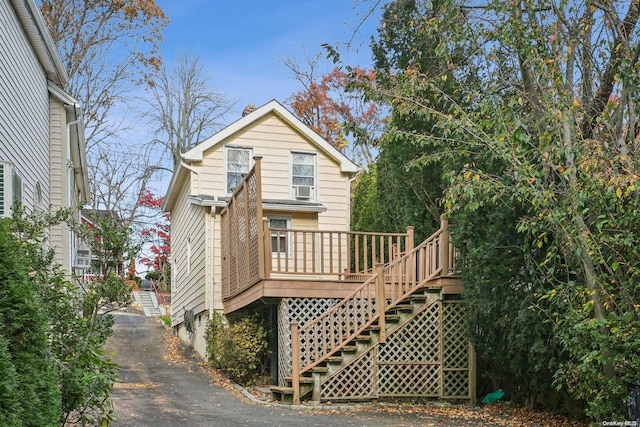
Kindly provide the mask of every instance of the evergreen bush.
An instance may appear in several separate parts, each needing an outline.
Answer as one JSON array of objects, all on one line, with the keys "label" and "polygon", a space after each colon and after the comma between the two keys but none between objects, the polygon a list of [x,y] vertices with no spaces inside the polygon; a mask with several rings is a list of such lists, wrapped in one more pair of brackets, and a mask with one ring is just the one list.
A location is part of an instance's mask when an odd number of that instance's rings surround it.
[{"label": "evergreen bush", "polygon": [[0,389],[0,420],[2,425],[31,426],[46,426],[55,425],[59,422],[62,410],[60,400],[57,371],[48,353],[47,319],[42,302],[38,294],[37,283],[29,274],[28,268],[20,242],[12,234],[8,220],[1,220],[0,225],[0,371],[2,378]]}]

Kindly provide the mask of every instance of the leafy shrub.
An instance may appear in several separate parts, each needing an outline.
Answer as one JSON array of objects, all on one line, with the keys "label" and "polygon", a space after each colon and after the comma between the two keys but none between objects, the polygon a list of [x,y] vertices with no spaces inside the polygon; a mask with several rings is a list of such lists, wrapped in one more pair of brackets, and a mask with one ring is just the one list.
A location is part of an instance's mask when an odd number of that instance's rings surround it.
[{"label": "leafy shrub", "polygon": [[230,325],[225,325],[222,315],[215,313],[213,319],[209,322],[205,336],[207,343],[207,350],[209,362],[212,367],[223,370],[232,380],[245,385],[254,384],[262,375],[265,369],[264,360],[269,354],[269,333],[256,316],[246,317]]},{"label": "leafy shrub", "polygon": [[[14,218],[0,223],[0,379],[0,426],[107,425],[112,419],[113,408],[108,399],[116,377],[117,365],[105,357],[103,347],[112,332],[113,317],[108,313],[130,303],[130,292],[123,279],[107,269],[129,251],[122,248],[116,249],[118,242],[125,242],[129,230],[109,230],[106,222],[100,230],[86,230],[77,223],[68,210],[60,210],[52,214],[37,212],[26,214],[14,206]],[[69,281],[67,273],[54,263],[54,252],[46,241],[45,229],[62,222],[79,232],[85,242],[95,242],[97,232],[109,246],[111,255],[101,255],[106,277],[89,282]]]},{"label": "leafy shrub", "polygon": [[30,276],[20,243],[12,234],[7,219],[0,222],[0,373],[2,377],[0,388],[0,422],[4,425],[43,426],[57,424],[61,415],[60,392],[57,386],[58,380],[55,367],[48,353],[47,321],[38,292],[37,283]]}]

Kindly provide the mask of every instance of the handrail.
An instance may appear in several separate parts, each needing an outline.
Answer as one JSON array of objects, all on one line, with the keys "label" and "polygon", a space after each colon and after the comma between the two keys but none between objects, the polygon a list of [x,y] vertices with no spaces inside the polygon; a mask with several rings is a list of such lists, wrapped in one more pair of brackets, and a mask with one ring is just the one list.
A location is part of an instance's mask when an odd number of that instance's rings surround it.
[{"label": "handrail", "polygon": [[336,275],[342,279],[350,279],[363,280],[373,273],[377,263],[388,264],[413,248],[413,227],[407,227],[407,233],[358,232],[354,231],[317,230],[288,228],[284,229],[270,228],[265,220],[265,246],[272,255],[269,261],[271,273],[302,275]]},{"label": "handrail", "polygon": [[[385,311],[393,307],[428,281],[440,275],[444,270],[446,274],[454,269],[449,265],[452,260],[447,260],[447,266],[443,268],[441,262],[444,247],[449,254],[449,237],[447,224],[444,220],[440,229],[418,246],[385,266],[380,265],[375,273],[358,288],[340,302],[315,319],[300,327],[296,326],[296,334],[299,340],[291,349],[299,350],[299,354],[292,354],[293,359],[300,362],[292,364],[292,368],[300,365],[299,372],[291,372],[294,378],[311,369],[334,354],[381,317],[379,308],[384,308]],[[381,276],[385,280],[378,280]]]},{"label": "handrail", "polygon": [[165,307],[167,305],[165,297],[163,293],[158,292],[158,289],[153,280],[154,279],[149,279],[150,285],[150,290],[155,294],[157,303]]}]

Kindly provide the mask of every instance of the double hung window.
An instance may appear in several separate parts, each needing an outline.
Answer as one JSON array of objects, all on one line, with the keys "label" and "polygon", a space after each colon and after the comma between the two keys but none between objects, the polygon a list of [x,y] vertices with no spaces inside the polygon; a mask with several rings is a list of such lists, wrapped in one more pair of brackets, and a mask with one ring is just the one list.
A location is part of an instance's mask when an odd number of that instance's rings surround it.
[{"label": "double hung window", "polygon": [[294,197],[298,199],[315,199],[316,175],[316,157],[314,153],[292,152],[292,184]]},{"label": "double hung window", "polygon": [[226,149],[226,189],[228,194],[231,194],[235,188],[241,184],[244,177],[250,170],[252,162],[252,151],[250,148],[228,147]]}]

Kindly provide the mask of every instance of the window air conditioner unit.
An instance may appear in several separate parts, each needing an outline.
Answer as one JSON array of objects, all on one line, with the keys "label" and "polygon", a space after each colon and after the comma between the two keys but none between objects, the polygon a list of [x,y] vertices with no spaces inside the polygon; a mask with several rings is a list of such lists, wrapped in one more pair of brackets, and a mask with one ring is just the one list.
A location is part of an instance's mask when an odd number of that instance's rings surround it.
[{"label": "window air conditioner unit", "polygon": [[307,200],[311,198],[312,191],[312,187],[310,186],[296,186],[294,187],[295,191],[295,198],[299,200]]}]

